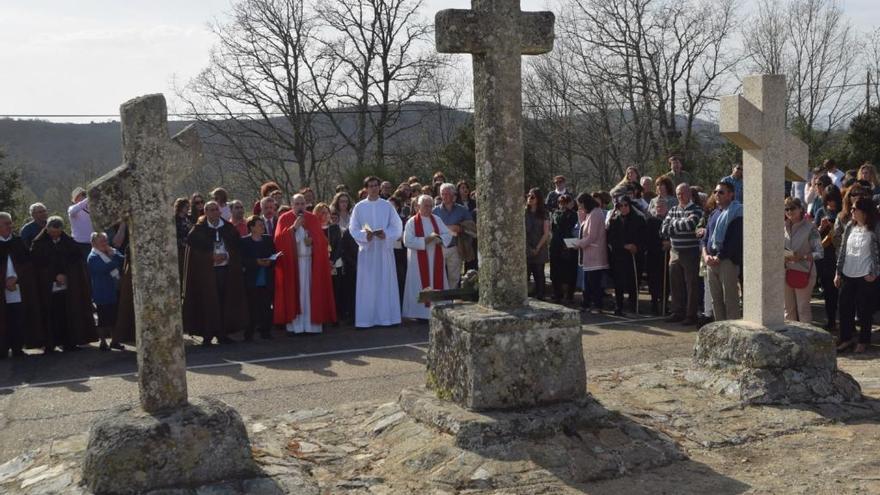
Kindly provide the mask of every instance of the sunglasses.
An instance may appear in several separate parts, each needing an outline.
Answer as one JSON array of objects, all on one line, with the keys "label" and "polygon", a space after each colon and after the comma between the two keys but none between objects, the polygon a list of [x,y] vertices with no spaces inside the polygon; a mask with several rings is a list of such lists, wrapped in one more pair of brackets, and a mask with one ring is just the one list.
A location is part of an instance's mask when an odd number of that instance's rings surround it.
[{"label": "sunglasses", "polygon": [[724,194],[727,192],[723,190],[714,190],[713,193],[717,195],[720,194]]}]

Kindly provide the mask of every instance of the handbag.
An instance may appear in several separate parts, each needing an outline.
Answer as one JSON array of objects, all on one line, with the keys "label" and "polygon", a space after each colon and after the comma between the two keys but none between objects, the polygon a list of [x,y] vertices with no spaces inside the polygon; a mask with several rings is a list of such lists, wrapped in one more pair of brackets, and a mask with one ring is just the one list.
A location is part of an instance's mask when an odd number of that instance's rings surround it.
[{"label": "handbag", "polygon": [[790,287],[796,289],[801,289],[807,287],[812,269],[813,260],[811,258],[810,263],[810,267],[807,272],[791,269],[786,269],[785,276],[786,284]]}]

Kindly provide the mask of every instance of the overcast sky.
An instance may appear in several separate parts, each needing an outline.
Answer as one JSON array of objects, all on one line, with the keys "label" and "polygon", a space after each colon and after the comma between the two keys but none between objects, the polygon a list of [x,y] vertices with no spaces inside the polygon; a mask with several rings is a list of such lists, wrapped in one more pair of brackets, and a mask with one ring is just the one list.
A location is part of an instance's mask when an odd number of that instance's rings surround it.
[{"label": "overcast sky", "polygon": [[[183,83],[206,65],[213,38],[206,28],[207,22],[229,10],[230,0],[0,0],[0,115],[29,114],[117,114],[120,102],[141,94],[163,92],[170,96],[175,78]],[[880,25],[880,0],[847,0],[842,4],[857,28],[866,31]],[[469,8],[470,0],[427,0],[424,15],[429,18],[440,8]],[[522,0],[523,10],[539,10],[548,4],[547,0]],[[755,0],[744,0],[746,6]],[[51,119],[77,121],[73,119]]]}]

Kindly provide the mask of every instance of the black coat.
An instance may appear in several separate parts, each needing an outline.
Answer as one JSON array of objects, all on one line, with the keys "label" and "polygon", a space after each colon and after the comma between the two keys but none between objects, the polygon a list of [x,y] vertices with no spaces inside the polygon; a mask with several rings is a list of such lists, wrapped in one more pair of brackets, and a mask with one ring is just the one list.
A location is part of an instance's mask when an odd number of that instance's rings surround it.
[{"label": "black coat", "polygon": [[[630,214],[622,216],[615,213],[609,224],[607,237],[611,255],[609,259],[616,286],[628,287],[633,285],[636,274],[633,270],[633,262],[635,258],[636,268],[640,273],[641,258],[646,246],[645,236],[646,230],[646,219],[632,208]],[[628,244],[637,245],[638,251],[634,256],[623,247]]]},{"label": "black coat", "polygon": [[564,239],[573,237],[573,233],[578,221],[577,213],[574,210],[564,209],[553,212],[551,222],[551,236],[549,248],[551,258],[564,259],[576,257],[577,251],[573,249],[569,249],[565,247]]}]

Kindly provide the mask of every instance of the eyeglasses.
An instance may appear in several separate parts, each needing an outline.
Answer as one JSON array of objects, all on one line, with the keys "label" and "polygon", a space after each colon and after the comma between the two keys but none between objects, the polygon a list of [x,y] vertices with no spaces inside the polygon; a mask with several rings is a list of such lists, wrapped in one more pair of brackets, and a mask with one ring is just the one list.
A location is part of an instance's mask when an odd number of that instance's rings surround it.
[{"label": "eyeglasses", "polygon": [[717,195],[721,194],[725,194],[726,191],[722,190],[714,190],[713,193]]}]

